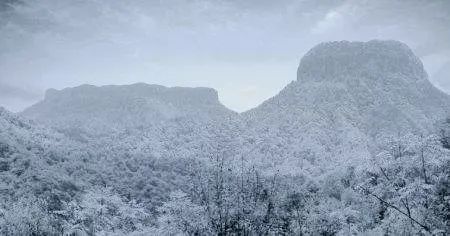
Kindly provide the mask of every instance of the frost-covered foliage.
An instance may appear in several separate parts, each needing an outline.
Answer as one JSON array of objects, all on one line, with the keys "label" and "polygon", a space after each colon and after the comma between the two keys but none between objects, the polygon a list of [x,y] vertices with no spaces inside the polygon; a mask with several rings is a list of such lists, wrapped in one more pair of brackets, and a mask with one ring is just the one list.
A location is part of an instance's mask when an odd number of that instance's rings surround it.
[{"label": "frost-covered foliage", "polygon": [[[166,162],[158,163],[155,168],[154,160],[143,161],[137,157],[127,165],[123,159],[128,154],[107,155],[114,151],[105,152],[75,141],[55,131],[43,127],[12,114],[1,108],[0,115],[0,235],[57,235],[73,232],[83,232],[109,235],[114,232],[119,235],[146,229],[155,220],[153,214],[157,210],[152,210],[162,203],[172,187],[177,185],[175,180],[184,181],[173,169],[178,168]],[[132,178],[130,173],[136,173],[140,175]],[[144,186],[157,186],[162,188],[149,188]],[[173,182],[165,179],[171,177]]]},{"label": "frost-covered foliage", "polygon": [[444,235],[450,231],[449,216],[450,178],[449,174],[450,152],[442,146],[436,136],[423,137],[410,135],[390,139],[379,148],[384,149],[368,163],[365,170],[357,170],[352,167],[338,168],[319,178],[311,178],[300,173],[295,176],[263,176],[254,168],[235,168],[221,158],[212,159],[211,168],[197,166],[191,170],[190,188],[185,192],[175,191],[171,199],[160,209],[160,232],[168,235],[181,233],[203,235],[253,235],[349,235],[361,233],[379,235],[408,235],[423,234]]},{"label": "frost-covered foliage", "polygon": [[[417,134],[429,134],[438,121],[450,115],[450,100],[448,95],[435,88],[429,81],[420,61],[407,46],[399,42],[374,40],[367,42],[330,42],[320,44],[309,51],[302,59],[299,66],[297,80],[292,82],[278,94],[257,107],[242,114],[245,121],[244,135],[249,137],[256,145],[248,144],[249,149],[255,148],[252,155],[259,160],[267,160],[266,169],[274,171],[278,170],[297,173],[301,168],[320,173],[329,167],[351,163],[366,163],[377,150],[376,144],[383,136],[402,134],[413,132]],[[340,155],[344,158],[334,158]],[[321,169],[315,168],[321,164]]]},{"label": "frost-covered foliage", "polygon": [[178,190],[171,193],[169,201],[163,204],[159,209],[161,215],[158,221],[159,229],[159,233],[163,235],[179,235],[186,234],[190,235],[201,234],[211,234],[214,232],[209,227],[208,223],[209,223],[207,216],[207,211],[206,207],[195,204],[190,199],[184,192]]},{"label": "frost-covered foliage", "polygon": [[442,144],[446,149],[450,149],[450,118],[447,118],[442,124],[439,128],[440,140]]},{"label": "frost-covered foliage", "polygon": [[303,58],[298,71],[298,79],[257,108],[241,114],[234,113],[221,105],[214,90],[205,88],[167,88],[162,86],[139,84],[124,86],[83,86],[56,91],[48,91],[44,100],[17,115],[0,108],[0,235],[359,235],[447,235],[450,231],[450,121],[445,119],[450,113],[450,98],[436,89],[429,83],[420,62],[406,45],[391,41],[371,41],[366,43],[335,42],[322,44],[314,48]]},{"label": "frost-covered foliage", "polygon": [[390,234],[407,234],[430,233],[439,235],[450,231],[450,222],[448,216],[449,208],[449,182],[450,178],[448,168],[450,164],[450,152],[440,142],[438,137],[433,135],[428,137],[408,136],[390,139],[384,146],[384,150],[374,157],[367,172],[367,180],[358,186],[363,193],[378,200],[380,212],[379,217],[380,223],[377,227]]}]

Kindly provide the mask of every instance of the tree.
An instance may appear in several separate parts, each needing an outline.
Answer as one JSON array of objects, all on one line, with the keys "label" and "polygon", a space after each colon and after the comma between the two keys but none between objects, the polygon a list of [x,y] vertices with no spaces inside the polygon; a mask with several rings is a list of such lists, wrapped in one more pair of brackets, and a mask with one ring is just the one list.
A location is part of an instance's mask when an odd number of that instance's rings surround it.
[{"label": "tree", "polygon": [[101,189],[89,191],[83,195],[80,203],[73,202],[71,209],[72,209],[71,215],[72,225],[85,230],[85,231],[96,235],[117,233],[122,234],[142,230],[147,221],[148,216],[141,206],[133,201],[126,202],[109,188],[99,188]]},{"label": "tree", "polygon": [[442,123],[440,129],[440,139],[442,144],[444,148],[449,149],[450,149],[450,118],[448,118],[443,122]]},{"label": "tree", "polygon": [[445,185],[445,181],[448,177],[442,176],[443,170],[443,163],[448,162],[449,155],[448,151],[444,150],[439,142],[439,138],[433,135],[426,137],[414,135],[408,135],[402,137],[394,138],[387,143],[383,151],[373,159],[373,168],[368,173],[368,178],[366,182],[359,186],[363,193],[378,200],[380,205],[387,207],[382,209],[380,227],[384,228],[384,231],[398,234],[409,233],[418,233],[422,232],[433,233],[445,230],[445,226],[442,225],[442,213],[438,213],[434,210],[436,195],[445,194],[445,190],[439,193],[436,187]]},{"label": "tree", "polygon": [[185,234],[192,235],[202,235],[213,234],[210,230],[209,221],[205,207],[192,203],[187,194],[181,191],[176,191],[171,193],[169,201],[165,203],[158,209],[161,215],[158,221],[160,234],[165,235],[181,235]]}]

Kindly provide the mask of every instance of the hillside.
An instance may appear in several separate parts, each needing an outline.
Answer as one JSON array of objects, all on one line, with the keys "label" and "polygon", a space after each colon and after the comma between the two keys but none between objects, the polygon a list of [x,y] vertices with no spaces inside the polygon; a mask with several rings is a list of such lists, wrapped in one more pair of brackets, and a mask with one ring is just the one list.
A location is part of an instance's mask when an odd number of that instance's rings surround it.
[{"label": "hillside", "polygon": [[[140,229],[145,225],[154,224],[156,209],[167,197],[171,190],[182,188],[185,182],[187,160],[158,159],[143,151],[129,150],[130,143],[119,145],[119,140],[106,144],[106,141],[90,143],[81,142],[55,130],[14,114],[0,107],[0,193],[0,234],[5,235],[29,235],[37,231],[45,235],[58,235],[62,232],[79,232],[79,228],[92,235],[102,231],[129,232]],[[103,214],[113,209],[114,213]],[[101,143],[107,145],[101,147]]]},{"label": "hillside", "polygon": [[65,226],[57,221],[62,217],[56,213],[65,209],[65,204],[74,200],[80,196],[85,184],[90,179],[87,175],[83,180],[76,177],[90,168],[86,167],[91,161],[80,161],[91,159],[89,153],[82,150],[70,140],[58,133],[6,111],[4,108],[0,108],[0,189],[1,193],[0,202],[1,209],[0,214],[0,232],[6,235],[13,232],[21,234],[28,234],[27,230],[22,230],[31,227],[40,227],[44,233],[54,233],[54,229],[61,229]]},{"label": "hillside", "polygon": [[[337,163],[346,163],[357,166],[378,151],[377,145],[394,136],[399,137],[409,133],[428,134],[436,124],[450,114],[450,96],[433,87],[429,80],[421,62],[406,45],[395,41],[373,41],[366,42],[332,42],[320,44],[309,51],[302,59],[298,68],[297,80],[292,82],[278,94],[257,107],[243,114],[249,128],[245,131],[256,135],[260,141],[258,156],[266,157],[267,161],[276,160],[282,169],[292,170],[292,166],[299,167],[303,165],[307,166],[314,162],[321,165],[333,166]],[[271,154],[264,150],[271,150]]]}]

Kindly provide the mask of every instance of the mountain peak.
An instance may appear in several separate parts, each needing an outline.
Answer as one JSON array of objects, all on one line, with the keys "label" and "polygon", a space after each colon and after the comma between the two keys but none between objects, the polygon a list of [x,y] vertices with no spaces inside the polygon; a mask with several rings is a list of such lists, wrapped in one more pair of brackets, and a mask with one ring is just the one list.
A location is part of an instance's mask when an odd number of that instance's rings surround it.
[{"label": "mountain peak", "polygon": [[[375,137],[381,134],[402,133],[413,131],[421,132],[431,129],[436,121],[445,117],[449,111],[450,97],[436,89],[429,81],[426,73],[420,60],[406,44],[396,41],[373,40],[366,42],[355,42],[343,41],[322,43],[311,49],[301,60],[298,70],[298,79],[285,87],[279,94],[246,113],[249,117],[257,117],[270,125],[275,124],[295,123],[300,127],[308,127],[312,124],[321,124],[333,131],[337,123],[341,122],[354,128],[368,137]],[[261,124],[252,120],[254,124]]]},{"label": "mountain peak", "polygon": [[427,75],[420,60],[407,45],[398,41],[390,40],[373,40],[366,42],[360,42],[338,41],[321,43],[310,50],[301,60],[297,73],[297,81],[313,81],[317,82],[327,80],[338,81],[345,77],[354,76],[352,77],[360,78],[369,76],[379,80],[393,75],[406,77],[411,80],[418,81],[426,79]]}]

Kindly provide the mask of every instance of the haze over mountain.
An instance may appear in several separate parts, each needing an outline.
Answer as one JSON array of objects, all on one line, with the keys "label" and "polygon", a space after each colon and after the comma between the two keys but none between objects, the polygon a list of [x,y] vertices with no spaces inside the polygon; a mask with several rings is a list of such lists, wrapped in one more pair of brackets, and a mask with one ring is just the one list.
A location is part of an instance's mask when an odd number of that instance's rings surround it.
[{"label": "haze over mountain", "polygon": [[[9,194],[1,199],[0,232],[28,234],[38,228],[42,234],[55,234],[77,230],[91,234],[129,234],[133,232],[147,235],[203,233],[208,234],[252,232],[256,234],[338,234],[371,233],[375,234],[411,232],[449,231],[443,212],[449,209],[444,200],[450,194],[446,169],[450,160],[447,137],[450,112],[450,97],[431,85],[421,62],[405,44],[395,41],[374,40],[367,42],[353,42],[343,41],[322,43],[311,49],[302,59],[298,68],[297,79],[289,84],[275,96],[254,109],[241,113],[232,112],[219,102],[217,91],[209,88],[185,88],[143,84],[98,86],[87,85],[59,90],[49,89],[42,101],[16,115],[0,108],[0,176],[5,182],[1,189]],[[405,212],[389,206],[390,202],[403,204]],[[37,222],[32,219],[38,213],[45,220]],[[14,213],[18,209],[24,209],[22,219]],[[37,207],[30,204],[33,199],[41,199]],[[379,198],[366,200],[368,192]],[[437,127],[442,127],[437,139]]]},{"label": "haze over mountain", "polygon": [[[346,162],[354,164],[369,158],[375,149],[376,140],[394,135],[398,136],[411,132],[427,133],[450,112],[450,96],[435,88],[429,81],[421,62],[406,45],[395,41],[374,41],[365,42],[335,42],[323,43],[313,48],[303,57],[299,66],[297,80],[292,82],[277,95],[257,107],[243,114],[249,127],[248,131],[260,137],[268,137],[270,141],[263,141],[262,143],[275,150],[267,161],[279,160],[287,170],[292,170],[292,166],[298,167],[305,162],[305,155],[341,163]],[[257,156],[265,156],[268,152],[262,151]],[[282,139],[282,144],[270,139]],[[330,164],[323,160],[318,162]],[[350,159],[342,159],[343,155]]]},{"label": "haze over mountain", "polygon": [[136,128],[178,119],[194,119],[199,122],[205,120],[222,118],[234,113],[219,103],[217,91],[207,88],[187,88],[177,87],[169,88],[157,85],[137,84],[121,86],[105,86],[99,87],[88,85],[65,89],[60,91],[52,89],[47,90],[44,100],[25,110],[22,114],[28,117],[55,127],[64,128],[64,127],[79,128],[86,132],[101,132],[122,131],[127,128]]},{"label": "haze over mountain", "polygon": [[429,82],[428,77],[420,61],[405,44],[394,41],[375,41],[364,42],[337,42],[323,43],[310,50],[302,59],[299,67],[297,80],[290,84],[276,96],[265,102],[260,106],[247,112],[246,115],[256,118],[269,119],[273,122],[284,118],[290,120],[292,116],[286,117],[287,113],[306,123],[315,119],[307,115],[302,117],[301,113],[316,113],[316,119],[325,118],[344,119],[362,129],[365,133],[375,136],[379,133],[391,132],[400,132],[405,129],[418,129],[423,131],[430,128],[437,119],[441,119],[449,112],[450,96],[437,89]]},{"label": "haze over mountain", "polygon": [[[62,90],[48,90],[44,100],[25,110],[22,115],[76,136],[83,134],[110,136],[132,129],[142,131],[162,139],[160,132],[149,128],[169,126],[167,122],[186,120],[195,122],[187,125],[201,131],[190,133],[190,140],[206,140],[211,130],[206,131],[205,124],[214,124],[215,129],[226,130],[232,125],[237,127],[239,134],[233,133],[227,140],[234,143],[229,152],[240,153],[236,149],[252,150],[248,158],[255,156],[259,164],[272,166],[269,171],[285,170],[284,173],[295,173],[303,168],[314,169],[307,166],[325,165],[330,167],[329,161],[357,166],[376,152],[378,142],[390,136],[398,136],[410,132],[427,133],[450,112],[450,96],[435,88],[430,82],[421,62],[405,44],[395,41],[374,40],[367,42],[351,42],[345,41],[322,43],[310,50],[302,59],[298,68],[297,79],[289,84],[277,95],[255,108],[241,114],[234,113],[220,104],[216,90],[205,88],[168,88],[156,85],[139,84],[120,86],[105,86],[99,87],[86,85]],[[249,138],[236,140],[237,136]],[[175,130],[184,129],[178,126]]]},{"label": "haze over mountain", "polygon": [[[379,0],[375,1],[341,0],[248,0],[244,1],[232,0],[157,0],[125,2],[116,0],[86,0],[82,1],[64,0],[1,0],[0,5],[0,57],[0,100],[5,108],[17,112],[39,101],[48,87],[60,89],[86,84],[100,85],[111,84],[131,84],[139,82],[169,86],[211,87],[219,91],[220,99],[227,107],[240,112],[256,106],[274,95],[293,79],[300,57],[319,42],[340,40],[365,41],[372,39],[396,39],[408,44],[424,63],[432,83],[439,84],[443,91],[450,93],[450,85],[442,82],[450,79],[449,63],[450,55],[450,2],[446,0]],[[438,72],[444,80],[437,78]]]}]

